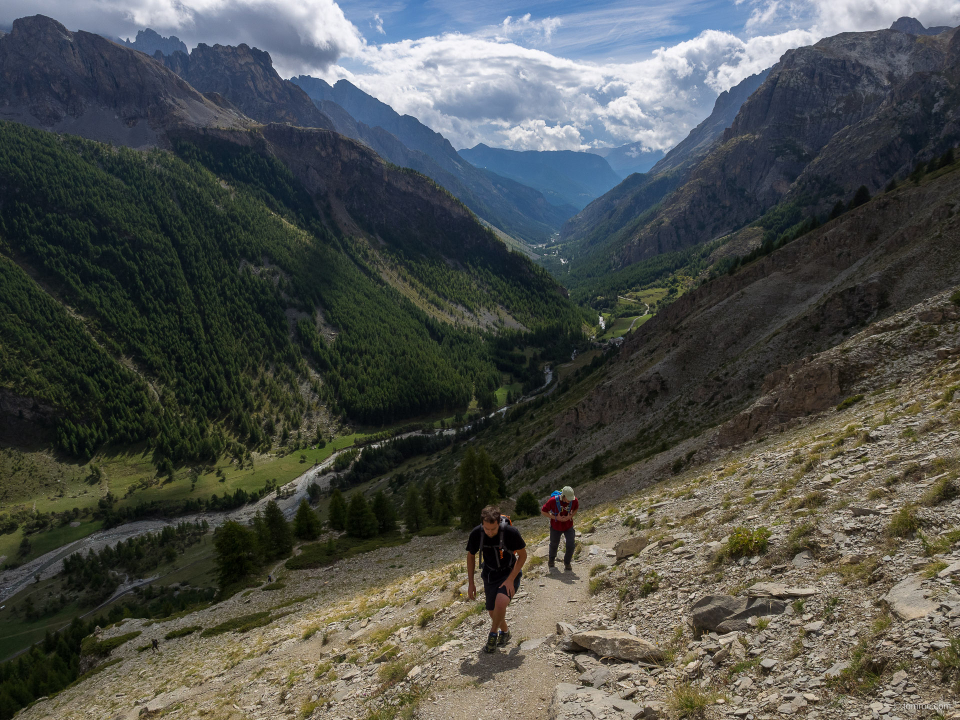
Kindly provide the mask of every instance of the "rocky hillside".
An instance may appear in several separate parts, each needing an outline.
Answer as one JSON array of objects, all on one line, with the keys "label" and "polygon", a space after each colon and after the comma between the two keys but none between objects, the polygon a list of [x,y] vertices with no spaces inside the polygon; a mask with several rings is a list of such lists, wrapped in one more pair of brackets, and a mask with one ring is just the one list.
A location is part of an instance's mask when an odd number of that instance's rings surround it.
[{"label": "rocky hillside", "polygon": [[960,255],[957,250],[960,172],[945,168],[915,184],[891,191],[730,274],[726,273],[703,282],[627,337],[622,347],[583,383],[571,383],[550,410],[550,418],[519,439],[504,435],[501,459],[520,485],[573,485],[588,472],[594,457],[606,467],[625,467],[636,460],[672,448],[663,461],[667,468],[701,449],[709,436],[700,434],[730,420],[759,400],[772,406],[737,426],[737,442],[815,410],[820,411],[841,401],[869,370],[852,363],[852,356],[836,355],[837,366],[822,387],[811,380],[797,401],[761,400],[764,393],[782,380],[801,369],[819,353],[830,351],[851,335],[960,282]]},{"label": "rocky hillside", "polygon": [[681,184],[694,166],[716,145],[726,129],[731,125],[742,105],[767,77],[769,70],[745,79],[731,89],[720,94],[710,115],[702,122],[682,141],[661,159],[646,174],[629,176],[620,184],[590,204],[577,215],[566,222],[560,231],[566,254],[583,258],[591,253],[594,247],[602,246],[601,252],[608,252],[626,239],[646,212]]},{"label": "rocky hillside", "polygon": [[235,109],[213,98],[207,98],[175,74],[142,53],[118,45],[98,35],[80,31],[73,33],[54,20],[38,15],[15,20],[10,33],[0,37],[0,119],[19,122],[43,129],[80,135],[91,139],[138,148],[167,145],[167,129],[184,126],[213,127],[248,127],[251,122]]},{"label": "rocky hillside", "polygon": [[634,233],[618,258],[623,265],[663,252],[679,249],[725,235],[756,219],[781,201],[795,202],[813,214],[826,214],[837,200],[849,201],[861,184],[873,192],[908,175],[917,161],[927,162],[956,144],[958,55],[953,32],[921,37],[892,29],[865,33],[849,33],[822,40],[815,45],[788,51],[746,103],[719,143],[694,169],[681,187]]},{"label": "rocky hillside", "polygon": [[[944,312],[953,305],[947,292],[890,318],[895,329],[855,334],[838,349],[853,356],[883,347],[883,367],[854,388],[863,399],[805,417],[802,424],[734,449],[713,446],[690,468],[669,479],[652,471],[637,492],[635,475],[621,472],[618,482],[585,486],[573,572],[548,569],[542,521],[520,523],[531,551],[520,592],[507,612],[513,641],[494,656],[479,651],[489,623],[478,605],[463,598],[462,536],[456,533],[374,552],[322,570],[277,570],[275,583],[246,591],[220,605],[166,622],[125,621],[86,641],[85,667],[96,675],[23,711],[22,718],[230,716],[328,718],[450,718],[511,699],[510,717],[529,719],[735,717],[908,717],[906,706],[952,702],[960,675],[960,549],[956,390],[960,379],[960,324]],[[924,350],[932,327],[940,353]]]},{"label": "rocky hillside", "polygon": [[279,76],[274,69],[269,53],[243,44],[236,46],[208,45],[201,43],[188,55],[178,50],[171,55],[157,54],[156,58],[201,92],[219,94],[250,118],[263,123],[286,123],[299,126],[333,129],[331,120],[320,111],[300,88]]}]

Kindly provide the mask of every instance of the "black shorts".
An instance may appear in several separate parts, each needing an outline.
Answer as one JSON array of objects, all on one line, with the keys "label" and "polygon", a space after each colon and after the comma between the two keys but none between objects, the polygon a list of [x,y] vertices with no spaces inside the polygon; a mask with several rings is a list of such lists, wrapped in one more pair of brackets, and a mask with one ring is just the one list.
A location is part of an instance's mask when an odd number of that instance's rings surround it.
[{"label": "black shorts", "polygon": [[[502,594],[507,595],[506,588],[502,586],[507,577],[502,577],[498,579],[489,581],[484,578],[485,607],[488,612],[495,610],[496,598],[498,594]],[[522,576],[522,570],[517,575],[514,584],[514,592],[518,590]]]}]

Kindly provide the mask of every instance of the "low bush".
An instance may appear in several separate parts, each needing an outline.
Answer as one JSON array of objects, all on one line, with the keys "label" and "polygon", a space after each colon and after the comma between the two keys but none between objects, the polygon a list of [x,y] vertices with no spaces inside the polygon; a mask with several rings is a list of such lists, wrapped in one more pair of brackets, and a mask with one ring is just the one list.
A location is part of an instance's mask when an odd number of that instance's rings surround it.
[{"label": "low bush", "polygon": [[227,632],[235,632],[242,633],[260,627],[267,625],[274,620],[269,611],[264,611],[237,617],[205,630],[202,633],[202,637],[206,637],[218,635]]},{"label": "low bush", "polygon": [[846,409],[858,403],[864,399],[864,395],[858,394],[849,397],[840,402],[836,407],[836,411],[841,411]]},{"label": "low bush", "polygon": [[168,632],[164,637],[167,640],[169,640],[189,635],[197,631],[202,631],[202,626],[198,625],[190,626]]},{"label": "low bush", "polygon": [[956,499],[960,494],[960,488],[955,478],[949,477],[944,477],[927,490],[921,498],[921,503],[926,506],[931,507]]},{"label": "low bush", "polygon": [[132,639],[137,637],[142,634],[141,630],[110,638],[99,640],[94,636],[89,636],[82,641],[81,646],[81,656],[89,656],[106,657],[113,650]]},{"label": "low bush", "polygon": [[719,553],[717,560],[732,559],[763,554],[767,551],[768,543],[771,533],[764,525],[753,530],[743,527],[737,527],[732,531],[728,540]]},{"label": "low bush", "polygon": [[902,507],[900,511],[893,515],[885,531],[886,536],[893,538],[904,538],[914,533],[920,529],[920,521],[914,506],[908,503]]}]

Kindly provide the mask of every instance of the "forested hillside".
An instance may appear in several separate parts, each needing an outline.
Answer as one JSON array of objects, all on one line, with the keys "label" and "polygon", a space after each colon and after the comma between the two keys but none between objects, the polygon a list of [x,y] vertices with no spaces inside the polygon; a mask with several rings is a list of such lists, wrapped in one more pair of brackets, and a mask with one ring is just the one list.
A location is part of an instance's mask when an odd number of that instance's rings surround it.
[{"label": "forested hillside", "polygon": [[[462,244],[453,267],[438,249],[393,243],[383,248],[330,229],[307,191],[281,162],[252,148],[222,141],[200,148],[181,139],[173,153],[158,150],[144,154],[0,122],[0,185],[5,200],[0,209],[0,390],[50,408],[58,445],[78,457],[88,457],[100,444],[152,439],[157,465],[215,457],[226,450],[243,457],[245,447],[269,446],[276,439],[311,432],[322,414],[376,425],[441,410],[465,407],[475,395],[494,390],[501,381],[488,336],[430,315],[382,279],[379,263],[402,267],[425,284],[436,278],[430,296],[453,305],[509,314],[527,327],[554,336],[578,329],[577,315],[545,274],[477,227],[473,244]],[[397,239],[405,237],[403,218],[394,218]],[[438,248],[454,247],[453,238],[438,238]]]}]

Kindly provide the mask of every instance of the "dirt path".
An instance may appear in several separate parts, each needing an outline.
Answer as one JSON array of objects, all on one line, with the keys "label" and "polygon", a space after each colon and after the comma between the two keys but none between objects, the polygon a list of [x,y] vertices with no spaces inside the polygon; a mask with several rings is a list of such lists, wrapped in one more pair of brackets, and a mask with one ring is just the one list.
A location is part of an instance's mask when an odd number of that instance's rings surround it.
[{"label": "dirt path", "polygon": [[[588,588],[590,568],[597,563],[611,564],[612,558],[588,556],[589,547],[584,547],[580,560],[573,562],[573,572],[563,572],[561,562],[552,570],[535,569],[522,582],[520,592],[508,608],[507,619],[512,634],[511,647],[489,656],[480,649],[489,631],[488,618],[471,633],[472,646],[466,647],[461,655],[445,663],[434,686],[431,699],[420,706],[417,717],[422,720],[485,719],[493,712],[496,716],[532,720],[543,720],[555,686],[562,682],[575,682],[579,674],[566,653],[557,652],[548,640],[535,648],[520,649],[520,641],[545,639],[555,633],[557,621],[576,623],[578,616],[589,611],[590,599]],[[610,548],[620,534],[598,533],[588,539],[603,548]],[[562,558],[563,542],[558,555]],[[536,548],[530,547],[531,556]]]}]

